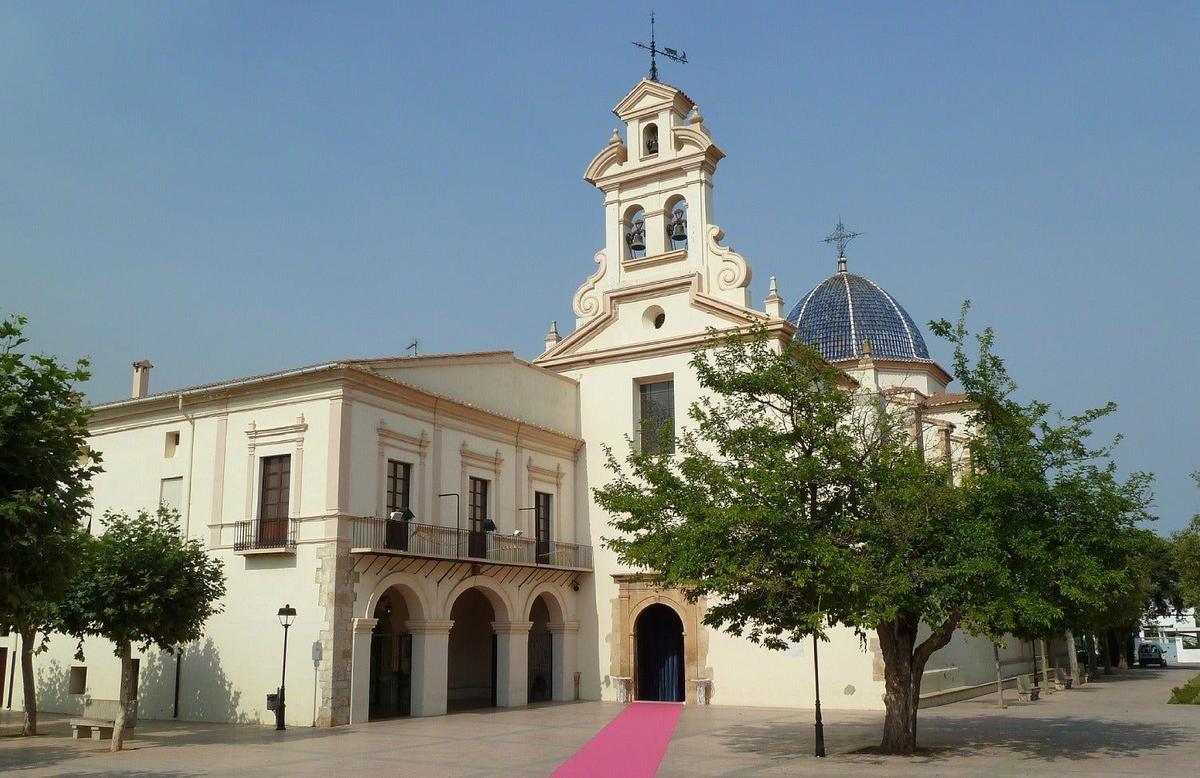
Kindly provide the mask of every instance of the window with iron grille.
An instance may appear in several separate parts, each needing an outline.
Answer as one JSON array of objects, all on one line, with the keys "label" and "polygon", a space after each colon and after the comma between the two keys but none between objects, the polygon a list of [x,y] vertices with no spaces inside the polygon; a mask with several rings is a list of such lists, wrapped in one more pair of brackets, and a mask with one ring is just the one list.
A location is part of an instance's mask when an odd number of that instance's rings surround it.
[{"label": "window with iron grille", "polygon": [[387,460],[386,506],[388,515],[396,511],[402,511],[410,506],[412,464],[395,460]]},{"label": "window with iron grille", "polygon": [[639,413],[641,448],[643,452],[654,454],[673,454],[675,449],[674,438],[674,410],[673,379],[639,384]]}]

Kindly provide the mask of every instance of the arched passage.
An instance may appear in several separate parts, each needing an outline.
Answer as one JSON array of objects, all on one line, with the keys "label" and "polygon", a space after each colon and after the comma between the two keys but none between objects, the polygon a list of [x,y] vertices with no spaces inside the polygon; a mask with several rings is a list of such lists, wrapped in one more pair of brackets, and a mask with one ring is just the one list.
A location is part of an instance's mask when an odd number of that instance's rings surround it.
[{"label": "arched passage", "polygon": [[405,627],[411,616],[405,598],[394,589],[380,597],[372,614],[376,622],[371,635],[369,713],[369,720],[411,715],[412,666],[412,636]]},{"label": "arched passage", "polygon": [[674,610],[666,605],[659,603],[645,608],[638,616],[635,623],[636,667],[636,696],[638,700],[684,702],[684,639],[682,622]]},{"label": "arched passage", "polygon": [[[553,670],[555,665],[554,644],[550,628],[552,618],[546,595],[539,595],[534,601],[530,610],[529,619],[532,623],[528,640],[528,702],[532,703],[552,700],[554,696]],[[562,661],[562,657],[557,657],[558,661]]]},{"label": "arched passage", "polygon": [[449,711],[496,705],[497,684],[496,643],[492,622],[496,620],[496,614],[489,599],[477,588],[469,588],[456,598],[449,613],[454,626],[450,629],[447,657],[447,701]]}]

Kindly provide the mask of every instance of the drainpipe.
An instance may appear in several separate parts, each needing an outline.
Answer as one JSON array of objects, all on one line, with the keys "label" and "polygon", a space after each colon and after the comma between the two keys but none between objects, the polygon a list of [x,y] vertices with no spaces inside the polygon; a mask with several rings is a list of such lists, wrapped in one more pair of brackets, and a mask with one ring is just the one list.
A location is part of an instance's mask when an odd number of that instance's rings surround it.
[{"label": "drainpipe", "polygon": [[190,512],[194,456],[195,424],[194,416],[183,412],[183,393],[177,395],[178,411],[189,422],[189,448],[187,474],[185,485],[185,494],[183,502],[183,536],[185,540],[190,536]]}]

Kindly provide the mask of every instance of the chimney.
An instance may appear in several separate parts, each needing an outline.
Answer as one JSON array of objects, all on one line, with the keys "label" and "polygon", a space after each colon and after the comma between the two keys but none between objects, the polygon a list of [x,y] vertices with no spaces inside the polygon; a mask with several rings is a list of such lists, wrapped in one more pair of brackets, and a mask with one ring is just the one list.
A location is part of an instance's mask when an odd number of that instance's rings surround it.
[{"label": "chimney", "polygon": [[132,393],[131,397],[135,399],[144,397],[149,394],[149,381],[150,371],[153,366],[148,360],[142,360],[133,363]]}]

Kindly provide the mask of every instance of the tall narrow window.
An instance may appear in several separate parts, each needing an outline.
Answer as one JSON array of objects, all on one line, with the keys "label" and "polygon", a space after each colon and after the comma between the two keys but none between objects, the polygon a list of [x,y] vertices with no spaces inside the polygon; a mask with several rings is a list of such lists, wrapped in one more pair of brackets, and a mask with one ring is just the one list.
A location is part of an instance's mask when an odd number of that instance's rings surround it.
[{"label": "tall narrow window", "polygon": [[550,549],[552,514],[552,495],[547,492],[535,492],[535,529],[536,559],[539,564],[547,564],[550,560]]},{"label": "tall narrow window", "polygon": [[160,504],[174,510],[177,514],[182,514],[183,504],[183,481],[182,477],[160,479]]},{"label": "tall narrow window", "polygon": [[490,481],[484,479],[471,477],[469,485],[469,525],[468,550],[469,556],[477,558],[486,558],[486,550],[487,544],[486,529]]},{"label": "tall narrow window", "polygon": [[387,460],[387,483],[386,487],[387,501],[386,507],[389,517],[392,512],[401,511],[410,507],[412,464],[395,460]]},{"label": "tall narrow window", "polygon": [[653,454],[674,454],[674,409],[673,380],[639,384],[639,414],[641,445],[642,451]]},{"label": "tall narrow window", "polygon": [[285,545],[287,539],[290,481],[290,455],[264,456],[261,462],[261,477],[258,525],[258,542],[261,547],[273,544]]},{"label": "tall narrow window", "polygon": [[[385,524],[385,542],[387,547],[406,551],[409,547],[409,535],[412,528],[409,521],[403,520],[410,505],[411,464],[395,460],[388,460],[386,479],[386,515],[389,519]],[[399,521],[392,521],[393,517],[399,518]],[[412,513],[406,514],[411,519]]]}]

